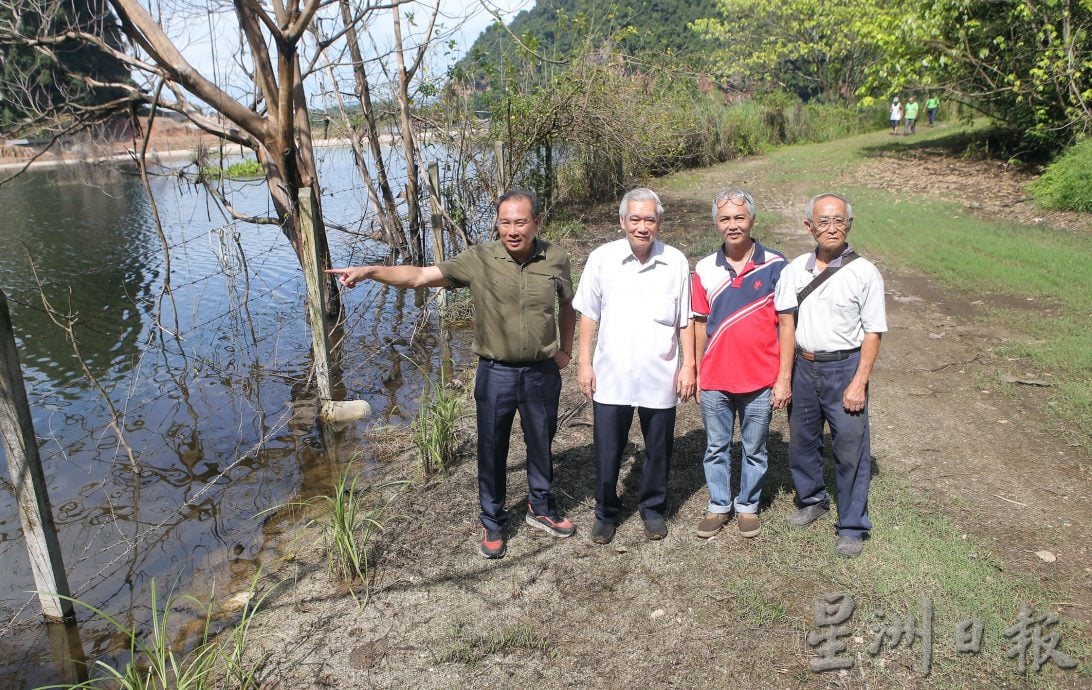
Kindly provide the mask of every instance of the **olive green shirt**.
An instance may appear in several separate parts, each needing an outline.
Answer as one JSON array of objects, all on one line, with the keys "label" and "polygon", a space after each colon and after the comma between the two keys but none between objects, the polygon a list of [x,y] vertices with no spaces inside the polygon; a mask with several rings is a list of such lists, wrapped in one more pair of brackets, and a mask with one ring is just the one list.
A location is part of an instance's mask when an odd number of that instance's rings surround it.
[{"label": "olive green shirt", "polygon": [[531,257],[522,266],[515,261],[501,242],[497,241],[473,246],[451,259],[438,264],[441,273],[455,287],[470,287],[475,313],[475,335],[471,350],[482,357],[509,363],[533,363],[551,358],[559,349],[556,314],[556,299],[571,303],[574,293],[569,259],[564,250],[536,237]]}]

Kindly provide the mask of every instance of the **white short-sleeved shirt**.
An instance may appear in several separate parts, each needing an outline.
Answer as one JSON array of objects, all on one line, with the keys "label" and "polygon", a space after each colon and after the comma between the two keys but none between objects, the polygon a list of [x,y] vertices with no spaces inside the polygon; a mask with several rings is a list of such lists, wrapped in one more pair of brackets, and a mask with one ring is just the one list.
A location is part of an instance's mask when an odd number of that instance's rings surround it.
[{"label": "white short-sleeved shirt", "polygon": [[648,262],[641,264],[631,250],[627,239],[620,239],[597,248],[590,254],[580,279],[573,305],[576,311],[598,322],[598,335],[593,361],[596,383],[593,399],[600,403],[664,409],[677,405],[676,383],[680,360],[678,329],[686,327],[690,311],[690,289],[689,264],[682,252],[659,241],[654,241]]},{"label": "white short-sleeved shirt", "polygon": [[843,267],[807,297],[802,308],[798,310],[797,296],[821,271],[816,269],[815,252],[796,257],[782,272],[775,294],[775,308],[779,313],[797,311],[796,346],[811,352],[833,352],[857,348],[862,345],[865,333],[881,333],[887,331],[883,278],[874,264],[862,258],[857,258]]}]

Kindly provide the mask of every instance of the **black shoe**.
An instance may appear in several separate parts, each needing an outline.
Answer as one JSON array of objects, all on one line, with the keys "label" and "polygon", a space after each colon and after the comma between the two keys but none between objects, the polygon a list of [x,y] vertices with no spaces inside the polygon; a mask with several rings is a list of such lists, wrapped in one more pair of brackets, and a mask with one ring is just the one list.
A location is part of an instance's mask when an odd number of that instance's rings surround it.
[{"label": "black shoe", "polygon": [[823,517],[829,513],[829,508],[817,503],[803,507],[789,515],[785,521],[794,528],[802,528]]},{"label": "black shoe", "polygon": [[597,544],[607,544],[611,542],[615,534],[616,528],[615,523],[597,518],[593,527],[591,534],[592,541]]},{"label": "black shoe", "polygon": [[836,543],[835,551],[837,555],[847,558],[854,558],[862,554],[863,548],[863,539],[860,537],[846,536],[839,536]]},{"label": "black shoe", "polygon": [[645,536],[651,540],[662,540],[668,535],[668,529],[666,523],[662,517],[656,516],[651,516],[647,518],[643,518],[644,530]]}]

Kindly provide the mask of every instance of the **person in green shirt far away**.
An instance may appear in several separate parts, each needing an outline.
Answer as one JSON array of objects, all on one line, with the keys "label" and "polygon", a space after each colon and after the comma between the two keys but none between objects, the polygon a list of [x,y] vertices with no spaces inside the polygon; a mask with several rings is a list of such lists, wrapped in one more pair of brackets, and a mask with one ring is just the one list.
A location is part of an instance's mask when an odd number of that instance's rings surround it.
[{"label": "person in green shirt far away", "polygon": [[937,112],[939,105],[939,99],[936,95],[932,95],[927,99],[926,104],[928,119],[928,126],[933,128],[935,121]]},{"label": "person in green shirt far away", "polygon": [[916,97],[910,96],[909,100],[905,107],[905,120],[904,135],[909,135],[915,133],[916,120],[919,108]]}]

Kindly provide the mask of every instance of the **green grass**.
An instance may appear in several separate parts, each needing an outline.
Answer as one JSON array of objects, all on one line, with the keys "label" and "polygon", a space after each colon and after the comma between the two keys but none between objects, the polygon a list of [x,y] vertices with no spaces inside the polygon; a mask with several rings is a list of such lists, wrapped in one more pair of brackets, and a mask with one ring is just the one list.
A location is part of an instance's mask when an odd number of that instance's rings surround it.
[{"label": "green grass", "polygon": [[458,422],[463,413],[464,403],[462,395],[448,387],[446,375],[442,368],[439,377],[425,376],[427,383],[423,401],[411,426],[414,441],[423,474],[427,477],[437,473],[446,474],[447,470],[455,460],[459,445]]},{"label": "green grass", "polygon": [[440,662],[449,662],[475,665],[491,656],[508,652],[532,652],[545,653],[550,651],[548,640],[538,634],[533,626],[527,623],[517,623],[489,633],[469,633],[464,624],[460,623],[455,625],[447,648],[436,658]]},{"label": "green grass", "polygon": [[[360,477],[353,463],[349,463],[342,470],[332,488],[331,494],[316,496],[304,501],[291,502],[288,506],[319,509],[319,517],[314,518],[307,524],[317,524],[324,529],[328,570],[331,576],[347,585],[350,592],[361,607],[366,606],[369,596],[370,574],[369,549],[372,538],[384,528],[380,519],[397,494],[388,491],[406,486],[405,481],[393,481],[359,488]],[[277,510],[281,505],[265,510],[261,514]]]},{"label": "green grass", "polygon": [[542,237],[551,242],[555,242],[566,239],[579,239],[584,233],[586,229],[584,223],[575,219],[567,219],[559,220],[551,220],[541,233]]},{"label": "green grass", "polygon": [[1001,352],[1019,358],[1054,381],[1059,404],[1051,406],[1085,435],[1092,434],[1092,322],[1088,317],[1092,312],[1092,243],[1086,234],[1012,222],[989,222],[971,216],[958,205],[925,201],[916,197],[898,199],[885,192],[861,188],[848,190],[859,222],[854,225],[852,242],[868,255],[904,267],[910,267],[979,298],[998,297],[1027,307],[983,308],[983,316],[1007,328],[1013,338]]},{"label": "green grass", "polygon": [[224,168],[218,165],[207,165],[202,167],[201,172],[204,177],[212,179],[218,179],[222,177],[229,179],[241,179],[260,178],[265,176],[265,172],[263,166],[256,159],[246,159],[242,161],[234,163]]},{"label": "green grass", "polygon": [[1040,204],[1046,208],[1092,212],[1092,139],[1086,139],[1071,148],[1047,168],[1040,178],[1030,185],[1029,189]]},{"label": "green grass", "polygon": [[[1092,436],[1092,319],[1092,243],[1086,233],[1068,231],[1030,222],[1031,214],[995,221],[981,220],[958,204],[933,201],[910,190],[896,194],[862,186],[838,190],[849,195],[856,219],[850,241],[872,259],[902,268],[910,268],[975,298],[985,297],[980,317],[1012,335],[1000,354],[1019,358],[1017,376],[1030,372],[1053,381],[1050,407],[1061,421],[1085,437]],[[974,147],[977,141],[988,141],[993,134],[979,123],[970,128],[925,130],[912,140],[876,132],[821,144],[779,148],[748,174],[770,182],[803,187],[810,193],[830,188],[829,180],[853,168],[869,156],[888,156],[901,150],[939,148],[949,153]],[[985,302],[1026,304],[1028,308],[999,308]],[[701,173],[687,172],[691,183],[701,184]]]},{"label": "green grass", "polygon": [[[1074,671],[1047,667],[1040,672],[1017,676],[1016,661],[1006,656],[1013,643],[1001,633],[1017,620],[1022,602],[1030,604],[1039,614],[1054,612],[1064,597],[1030,579],[1011,575],[994,555],[945,517],[906,479],[882,474],[872,481],[869,510],[877,536],[867,542],[862,557],[842,560],[833,555],[832,516],[804,529],[789,528],[782,518],[794,509],[789,494],[782,494],[764,515],[763,536],[753,542],[755,551],[735,561],[727,585],[729,597],[724,610],[746,627],[781,636],[816,628],[810,600],[841,591],[852,596],[856,606],[851,622],[850,653],[862,652],[856,664],[874,678],[885,678],[888,685],[896,683],[895,672],[914,687],[995,687],[1014,684],[1052,688],[1072,674],[1090,674],[1087,665]],[[933,657],[930,677],[924,680],[920,667],[921,646],[886,648],[874,658],[864,650],[875,638],[876,611],[883,611],[887,624],[912,614],[920,627],[925,596],[933,607]],[[1092,654],[1088,628],[1064,611],[1053,631],[1061,635],[1059,649],[1071,658],[1088,660]],[[953,643],[956,624],[969,619],[980,620],[984,628],[980,653],[973,655],[957,654]],[[805,595],[807,601],[783,600],[784,591]],[[793,614],[806,609],[804,620]]]},{"label": "green grass", "polygon": [[[216,636],[211,632],[219,606],[214,601],[202,602],[191,596],[176,596],[171,592],[161,606],[155,579],[151,581],[151,619],[146,626],[129,627],[98,608],[75,599],[71,601],[110,623],[128,643],[128,660],[117,669],[99,659],[91,667],[88,680],[78,684],[46,686],[53,688],[107,688],[125,690],[209,690],[213,688],[230,687],[246,690],[259,688],[257,674],[264,660],[248,661],[247,651],[251,626],[258,609],[268,594],[255,598],[260,574],[255,576],[247,601],[234,624]],[[205,614],[199,637],[186,652],[174,639],[176,625],[172,623],[174,611],[195,606]]]}]

